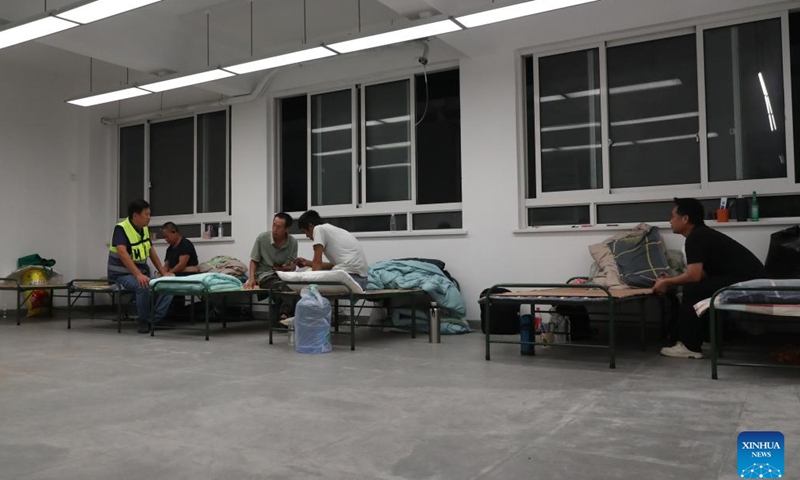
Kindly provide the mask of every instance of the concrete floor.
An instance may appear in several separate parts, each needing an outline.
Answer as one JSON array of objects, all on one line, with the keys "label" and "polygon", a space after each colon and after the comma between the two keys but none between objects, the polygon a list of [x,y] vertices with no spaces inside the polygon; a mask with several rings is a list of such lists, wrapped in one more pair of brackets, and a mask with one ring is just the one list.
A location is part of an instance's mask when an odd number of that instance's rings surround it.
[{"label": "concrete floor", "polygon": [[519,356],[517,346],[496,346],[491,363],[483,360],[482,334],[443,338],[442,345],[429,345],[425,337],[412,340],[405,335],[365,331],[355,352],[348,351],[345,336],[337,339],[332,354],[306,357],[290,350],[283,334],[269,347],[263,324],[238,324],[204,342],[200,333],[176,330],[159,333],[155,338],[136,334],[131,324],[119,335],[109,321],[79,320],[69,332],[61,319],[27,320],[19,328],[10,321],[0,324],[0,479],[118,480],[133,479],[457,479],[580,478],[736,479],[736,434],[742,430],[780,430],[786,437],[787,478],[800,478],[800,373],[722,366],[719,381],[711,381],[709,362],[659,358],[655,344],[647,353],[628,347],[618,356],[618,369],[609,371],[603,351],[547,349],[534,358]]}]

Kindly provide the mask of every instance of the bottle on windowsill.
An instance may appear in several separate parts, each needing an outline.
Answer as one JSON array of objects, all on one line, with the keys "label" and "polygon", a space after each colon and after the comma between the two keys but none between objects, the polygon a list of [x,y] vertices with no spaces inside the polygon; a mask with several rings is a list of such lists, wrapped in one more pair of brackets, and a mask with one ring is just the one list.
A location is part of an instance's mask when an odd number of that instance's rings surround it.
[{"label": "bottle on windowsill", "polygon": [[752,199],[750,209],[750,220],[756,222],[754,221],[759,221],[759,207],[757,198],[757,194],[754,190],[752,194]]}]

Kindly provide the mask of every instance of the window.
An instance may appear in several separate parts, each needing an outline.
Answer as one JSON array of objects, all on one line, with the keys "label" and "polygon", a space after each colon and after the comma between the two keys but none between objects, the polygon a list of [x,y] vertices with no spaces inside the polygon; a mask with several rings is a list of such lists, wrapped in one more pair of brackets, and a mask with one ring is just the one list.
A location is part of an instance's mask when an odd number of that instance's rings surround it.
[{"label": "window", "polygon": [[[671,204],[672,197],[698,197],[711,208],[722,197],[749,196],[754,190],[768,203],[797,191],[800,180],[793,139],[785,134],[797,128],[785,113],[786,91],[800,82],[800,15],[778,12],[743,21],[700,25],[672,32],[649,32],[637,38],[602,41],[571,50],[557,49],[524,55],[521,82],[525,111],[524,166],[519,173],[527,182],[521,205],[527,215],[527,226],[631,223],[664,219],[661,210]],[[792,85],[787,84],[787,59],[791,59]],[[795,88],[794,105],[800,105],[800,92]]]},{"label": "window", "polygon": [[313,206],[348,204],[353,203],[352,192],[353,129],[353,110],[352,105],[353,95],[350,89],[311,97],[311,202]]},{"label": "window", "polygon": [[584,51],[539,58],[539,121],[542,185],[542,192],[596,189],[602,187],[602,163],[599,50],[594,49]]},{"label": "window", "polygon": [[687,35],[672,38],[615,47],[607,50],[608,68],[610,147],[610,176],[612,189],[663,185],[700,184],[699,118],[697,84],[696,35]]},{"label": "window", "polygon": [[567,225],[577,225],[588,224],[590,221],[590,210],[588,205],[577,205],[573,206],[566,206],[552,207],[534,208],[528,209],[528,226],[535,227],[544,226]]},{"label": "window", "polygon": [[135,125],[130,127],[120,128],[119,135],[120,148],[119,169],[119,218],[127,217],[127,206],[132,200],[144,197],[144,175],[145,153],[145,125]]},{"label": "window", "polygon": [[307,178],[308,166],[306,159],[307,145],[307,96],[301,96],[284,99],[280,102],[280,112],[279,116],[281,121],[279,136],[280,148],[282,155],[280,165],[280,190],[282,194],[281,201],[284,211],[306,211],[307,207],[308,182]]},{"label": "window", "polygon": [[460,203],[462,199],[461,166],[461,145],[460,84],[459,69],[415,76],[416,104],[416,115],[417,205],[427,205],[449,203]]},{"label": "window", "polygon": [[367,86],[365,90],[366,194],[367,203],[411,200],[411,140],[410,83],[407,79],[403,81]]},{"label": "window", "polygon": [[431,222],[409,218],[408,214],[460,211],[461,193],[459,70],[447,70],[385,82],[356,85],[351,88],[278,99],[278,185],[281,210],[297,215],[310,208],[318,210],[330,223],[350,226],[355,231],[387,231],[391,229],[391,215],[395,215],[396,230],[449,228],[460,228],[461,222],[442,220],[430,228]]},{"label": "window", "polygon": [[150,201],[156,214],[160,216],[194,214],[193,178],[194,150],[194,117],[150,124]]},{"label": "window", "polygon": [[708,164],[710,181],[744,180],[787,177],[785,137],[781,26],[781,19],[775,19],[705,31],[706,85],[708,136]]},{"label": "window", "polygon": [[154,216],[182,220],[196,217],[202,221],[222,221],[228,217],[230,198],[229,171],[229,110],[198,114],[188,117],[121,127],[119,131],[119,218],[125,217],[128,203],[137,198],[144,198],[152,204]]}]

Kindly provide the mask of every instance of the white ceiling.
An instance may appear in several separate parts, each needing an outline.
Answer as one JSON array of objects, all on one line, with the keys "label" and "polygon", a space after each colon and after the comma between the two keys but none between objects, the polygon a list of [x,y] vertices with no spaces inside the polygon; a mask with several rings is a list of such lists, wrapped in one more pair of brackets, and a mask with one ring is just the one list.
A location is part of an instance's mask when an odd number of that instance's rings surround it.
[{"label": "white ceiling", "polygon": [[[131,68],[130,79],[141,80],[159,72],[191,72],[218,65],[249,59],[251,46],[251,0],[165,0],[151,6],[45,38],[40,43],[86,57],[118,66],[118,83],[126,78],[125,68]],[[362,31],[382,31],[418,18],[421,12],[455,14],[491,5],[491,0],[306,0],[305,17],[303,0],[253,0],[253,20],[252,47],[256,57],[298,49],[306,40],[308,44],[344,39],[359,32],[359,6]],[[43,12],[45,0],[0,0],[0,18],[13,22],[21,21]],[[0,51],[0,61],[34,64],[41,51],[27,52],[24,45]],[[250,89],[255,79],[249,78],[214,83],[216,90],[224,94],[237,94]],[[47,0],[47,9],[59,9],[71,4],[76,0]],[[23,58],[14,57],[24,51]],[[207,13],[209,25],[207,41]],[[113,89],[117,85],[104,86]]]},{"label": "white ceiling", "polygon": [[[227,64],[250,59],[250,0],[165,0],[141,9],[54,35],[38,41],[0,50],[0,65],[22,65],[40,70],[59,72],[86,69],[86,86],[80,85],[78,96],[89,92],[89,57],[94,59],[92,84],[94,92],[118,88],[129,77],[131,82],[148,80],[159,71],[189,73],[221,64]],[[309,45],[341,40],[359,33],[359,3],[362,33],[385,31],[426,15],[456,15],[524,0],[413,0],[306,0],[306,14],[304,19],[303,0],[253,0],[253,52],[256,58],[302,48],[305,39]],[[499,45],[534,45],[592,34],[592,30],[604,30],[604,24],[621,25],[625,17],[631,17],[630,25],[656,23],[661,19],[731,8],[742,8],[778,2],[782,0],[604,0],[580,9],[580,14],[555,12],[540,19],[523,20],[486,27],[449,36],[444,40],[456,51],[469,55],[478,55],[493,51]],[[43,11],[45,0],[0,0],[0,18],[14,22],[23,21]],[[261,75],[252,74],[207,84],[200,87],[222,95],[238,95],[251,92]],[[48,8],[57,9],[72,4],[76,0],[46,0]],[[209,19],[209,46],[206,34],[206,14]]]}]

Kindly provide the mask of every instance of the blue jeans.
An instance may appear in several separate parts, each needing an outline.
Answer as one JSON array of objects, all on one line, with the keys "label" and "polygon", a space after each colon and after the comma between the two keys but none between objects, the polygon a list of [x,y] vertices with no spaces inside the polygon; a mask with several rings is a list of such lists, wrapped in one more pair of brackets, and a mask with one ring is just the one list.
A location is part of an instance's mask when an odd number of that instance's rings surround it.
[{"label": "blue jeans", "polygon": [[[139,323],[148,323],[150,320],[150,292],[149,287],[143,288],[138,283],[135,276],[131,275],[124,275],[113,280],[125,290],[135,292],[135,300],[137,308]],[[168,295],[159,295],[155,303],[153,315],[153,323],[156,323],[166,316],[172,300],[172,296]]]}]

